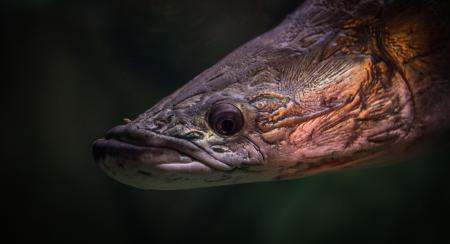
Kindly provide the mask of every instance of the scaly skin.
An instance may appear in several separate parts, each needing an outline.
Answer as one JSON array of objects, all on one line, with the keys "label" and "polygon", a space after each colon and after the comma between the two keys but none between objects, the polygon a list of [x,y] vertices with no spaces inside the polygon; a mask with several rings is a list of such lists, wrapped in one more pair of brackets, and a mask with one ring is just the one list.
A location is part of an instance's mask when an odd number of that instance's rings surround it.
[{"label": "scaly skin", "polygon": [[[374,163],[391,161],[415,145],[439,133],[448,131],[450,106],[449,60],[450,56],[448,6],[444,1],[403,1],[347,0],[342,1],[312,0],[306,2],[274,29],[245,44],[134,120],[112,129],[105,138],[97,140],[94,145],[94,156],[102,168],[116,180],[142,189],[179,189],[296,178],[321,172]],[[243,129],[230,135],[221,135],[211,124],[212,109],[227,103],[224,109],[239,110],[243,117]]]}]

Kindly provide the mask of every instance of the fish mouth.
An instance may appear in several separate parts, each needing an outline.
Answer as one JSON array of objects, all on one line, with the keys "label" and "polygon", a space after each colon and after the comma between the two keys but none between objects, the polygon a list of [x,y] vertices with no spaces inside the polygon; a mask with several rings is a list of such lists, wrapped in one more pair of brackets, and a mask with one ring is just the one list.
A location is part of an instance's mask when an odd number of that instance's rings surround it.
[{"label": "fish mouth", "polygon": [[104,138],[97,139],[93,145],[93,151],[94,159],[105,172],[113,178],[120,182],[140,188],[147,189],[170,189],[191,188],[193,184],[201,184],[204,179],[222,172],[231,170],[232,167],[218,160],[210,155],[202,149],[191,142],[178,138],[166,136],[149,131],[136,128],[130,125],[121,125],[110,130]]}]

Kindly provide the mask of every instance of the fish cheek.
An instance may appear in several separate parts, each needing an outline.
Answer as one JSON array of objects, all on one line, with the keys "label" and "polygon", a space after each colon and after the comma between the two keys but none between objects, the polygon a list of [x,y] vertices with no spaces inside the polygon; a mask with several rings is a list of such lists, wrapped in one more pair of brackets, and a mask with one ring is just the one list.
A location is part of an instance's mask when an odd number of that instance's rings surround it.
[{"label": "fish cheek", "polygon": [[394,73],[389,83],[385,82],[375,75],[364,83],[349,103],[331,112],[301,123],[290,135],[289,142],[297,147],[301,159],[306,162],[321,163],[328,161],[332,161],[337,158],[353,160],[368,155],[372,155],[385,149],[393,148],[408,141],[412,130],[413,107],[411,95],[407,85],[400,74]]},{"label": "fish cheek", "polygon": [[263,157],[257,145],[251,142],[249,139],[242,135],[240,135],[234,138],[222,138],[213,140],[209,140],[209,142],[205,142],[202,146],[202,148],[215,158],[230,166],[234,168],[238,168],[244,165],[249,165],[262,164]]}]

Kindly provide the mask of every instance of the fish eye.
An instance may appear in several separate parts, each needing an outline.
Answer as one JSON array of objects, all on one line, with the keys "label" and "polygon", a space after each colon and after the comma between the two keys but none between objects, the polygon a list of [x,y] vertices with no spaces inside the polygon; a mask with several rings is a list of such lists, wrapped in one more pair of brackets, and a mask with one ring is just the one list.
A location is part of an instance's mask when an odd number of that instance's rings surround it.
[{"label": "fish eye", "polygon": [[241,112],[238,108],[231,104],[222,103],[224,104],[218,104],[213,106],[209,114],[208,119],[209,126],[218,134],[224,136],[231,136],[239,132],[243,128],[244,124],[244,120],[243,116]]}]

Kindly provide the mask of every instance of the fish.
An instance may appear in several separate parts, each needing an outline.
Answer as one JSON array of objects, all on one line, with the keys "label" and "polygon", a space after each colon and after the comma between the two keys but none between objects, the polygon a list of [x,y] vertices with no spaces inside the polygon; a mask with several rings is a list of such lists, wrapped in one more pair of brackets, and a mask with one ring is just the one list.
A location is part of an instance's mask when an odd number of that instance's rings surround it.
[{"label": "fish", "polygon": [[115,127],[93,143],[93,156],[100,168],[115,180],[140,189],[173,190],[302,178],[324,172],[388,163],[411,154],[419,145],[449,131],[450,125],[450,57],[449,4],[444,1],[320,0],[307,0],[276,27],[244,44],[204,71],[180,88],[134,119],[126,119],[124,124]]}]

